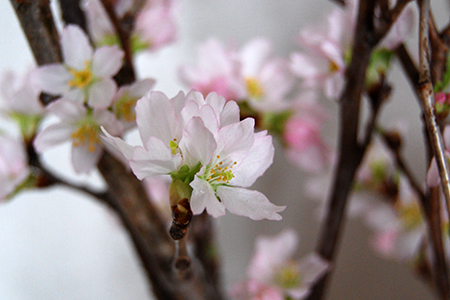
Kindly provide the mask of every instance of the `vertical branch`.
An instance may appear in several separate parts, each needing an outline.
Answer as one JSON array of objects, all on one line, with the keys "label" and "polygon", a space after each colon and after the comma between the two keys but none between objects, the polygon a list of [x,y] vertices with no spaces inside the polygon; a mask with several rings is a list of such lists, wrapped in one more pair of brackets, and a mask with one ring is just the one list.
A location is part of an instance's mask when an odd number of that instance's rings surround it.
[{"label": "vertical branch", "polygon": [[[358,142],[358,133],[361,98],[365,84],[365,73],[375,41],[370,34],[373,30],[373,17],[375,1],[360,1],[353,50],[353,55],[351,63],[346,72],[346,85],[343,93],[340,99],[340,121],[339,156],[332,189],[329,201],[327,217],[323,226],[317,250],[322,257],[331,263],[333,262],[339,238],[339,234],[343,227],[344,216],[347,199],[351,188],[356,171],[363,157],[365,146],[361,146]],[[308,299],[313,300],[322,299],[330,272],[329,272],[315,285]]]},{"label": "vertical branch", "polygon": [[58,62],[62,61],[62,57],[58,35],[54,22],[49,4],[49,0],[40,0],[30,1],[10,0],[15,10],[33,53],[37,63],[40,65]]},{"label": "vertical branch", "polygon": [[434,155],[436,159],[441,180],[441,184],[447,207],[447,212],[450,212],[450,179],[448,162],[447,161],[444,150],[444,143],[436,118],[434,104],[434,99],[433,86],[431,81],[429,59],[430,52],[429,49],[428,27],[429,23],[429,0],[423,0],[418,2],[420,3],[420,20],[419,43],[419,56],[420,60],[419,75],[420,84],[419,97],[421,102],[427,129],[430,139]]}]

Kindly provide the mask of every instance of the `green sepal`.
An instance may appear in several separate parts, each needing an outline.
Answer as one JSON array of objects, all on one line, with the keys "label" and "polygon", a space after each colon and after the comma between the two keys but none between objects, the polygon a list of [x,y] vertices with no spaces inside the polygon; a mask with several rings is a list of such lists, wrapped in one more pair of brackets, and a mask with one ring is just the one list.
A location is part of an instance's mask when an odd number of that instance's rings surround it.
[{"label": "green sepal", "polygon": [[381,77],[386,74],[390,67],[392,60],[394,56],[394,52],[391,51],[385,48],[383,48],[373,52],[370,59],[366,72],[366,86],[370,88],[372,86],[380,81]]},{"label": "green sepal", "polygon": [[24,140],[29,141],[33,138],[36,133],[37,130],[40,122],[42,120],[42,116],[38,115],[29,115],[16,112],[10,114],[10,116],[18,125],[20,129],[20,131],[24,139]]},{"label": "green sepal", "polygon": [[202,166],[200,162],[195,165],[195,166],[191,168],[187,165],[183,165],[178,171],[171,172],[170,175],[173,181],[176,179],[188,184],[194,180],[194,176],[199,172]]},{"label": "green sepal", "polygon": [[262,127],[263,129],[267,129],[270,133],[275,135],[279,137],[282,137],[284,133],[286,124],[289,119],[293,114],[293,110],[285,110],[287,111],[275,112],[267,112],[262,115]]}]

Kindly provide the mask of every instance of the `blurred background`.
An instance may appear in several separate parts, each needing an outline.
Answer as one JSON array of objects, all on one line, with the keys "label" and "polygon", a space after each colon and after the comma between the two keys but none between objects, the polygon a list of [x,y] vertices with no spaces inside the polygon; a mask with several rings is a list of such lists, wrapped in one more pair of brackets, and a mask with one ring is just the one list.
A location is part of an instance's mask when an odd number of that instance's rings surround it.
[{"label": "blurred background", "polygon": [[[143,272],[129,238],[114,215],[105,207],[94,200],[61,187],[49,190],[22,193],[11,201],[0,204],[0,299],[12,300],[89,299],[151,299]],[[153,54],[141,54],[136,60],[139,76],[156,78],[156,88],[173,97],[182,87],[177,78],[177,68],[182,64],[195,63],[197,45],[212,36],[241,45],[255,37],[267,37],[273,42],[276,55],[287,57],[289,53],[297,49],[294,39],[302,27],[322,19],[335,6],[331,1],[319,0],[274,0],[201,0],[191,1],[181,0],[177,11],[179,31],[177,42]],[[281,221],[255,221],[229,214],[215,221],[223,267],[224,288],[229,288],[232,283],[243,279],[254,248],[255,237],[261,234],[270,235],[277,234],[285,228],[293,228],[300,234],[300,255],[314,250],[320,228],[315,202],[306,195],[308,176],[286,160],[278,145],[274,164],[253,187],[263,192],[275,204],[288,206]],[[349,220],[344,229],[328,299],[434,299],[431,289],[414,275],[409,267],[378,257],[367,242],[369,231],[361,220]],[[419,107],[400,69],[396,66],[388,78],[395,83],[392,99],[382,112],[381,122],[394,125],[403,120],[407,125],[405,156],[413,165],[415,174],[423,180],[426,169],[423,152]],[[0,70],[11,69],[21,73],[34,63],[32,55],[9,1],[0,1]],[[103,183],[97,173],[87,177],[76,175],[70,163],[69,144],[52,149],[45,154],[46,162],[61,175],[77,182],[100,188]],[[446,20],[449,11],[442,1],[433,4],[437,20]],[[411,52],[416,52],[415,39],[409,39]],[[329,135],[335,135],[335,126],[330,126]],[[1,128],[9,127],[5,122]]]}]

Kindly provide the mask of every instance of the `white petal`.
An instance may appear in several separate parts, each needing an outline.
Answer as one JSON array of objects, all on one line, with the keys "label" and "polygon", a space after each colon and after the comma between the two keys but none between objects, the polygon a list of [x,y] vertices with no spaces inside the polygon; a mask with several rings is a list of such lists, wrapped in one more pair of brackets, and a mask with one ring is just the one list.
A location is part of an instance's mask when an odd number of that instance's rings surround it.
[{"label": "white petal", "polygon": [[74,127],[70,126],[60,123],[56,124],[53,124],[45,128],[38,134],[34,142],[34,146],[37,152],[42,153],[47,149],[61,143],[69,140],[74,129]]},{"label": "white petal", "polygon": [[183,148],[181,149],[186,149],[189,154],[204,165],[209,163],[217,147],[217,145],[213,135],[205,126],[202,120],[198,117],[195,117],[190,120],[185,129],[183,136],[182,142],[179,146]]},{"label": "white petal", "polygon": [[219,128],[219,120],[213,108],[209,105],[205,105],[201,108],[200,112],[200,116],[204,123],[205,127],[213,133],[214,133],[218,132]]},{"label": "white petal", "polygon": [[86,35],[78,26],[72,25],[67,25],[63,30],[61,36],[61,43],[64,60],[64,63],[70,67],[77,70],[81,70],[85,68],[87,62],[91,62],[93,50]]},{"label": "white petal", "polygon": [[74,78],[73,77],[62,64],[50,64],[38,68],[31,73],[31,81],[34,86],[39,89],[51,94],[57,95],[65,93],[69,91],[68,81]]},{"label": "white petal", "polygon": [[220,114],[220,118],[221,128],[230,124],[239,122],[240,119],[239,108],[238,104],[234,101],[228,101],[225,105],[221,113]]},{"label": "white petal", "polygon": [[144,143],[152,136],[156,137],[168,145],[170,141],[175,138],[179,139],[181,136],[181,127],[175,115],[174,109],[167,96],[160,92],[151,92],[150,98],[144,97],[139,100],[136,105],[136,120],[141,138]]},{"label": "white petal", "polygon": [[212,215],[213,217],[217,217],[225,215],[225,206],[219,201],[215,195],[214,191],[210,185],[205,181],[196,176],[190,185],[193,189],[190,202],[191,208],[193,213],[197,215],[202,213],[206,209],[208,214]]},{"label": "white petal", "polygon": [[254,220],[260,220],[264,219],[275,220],[280,220],[283,218],[277,213],[284,210],[286,206],[276,206],[269,201],[266,196],[259,192],[236,187],[222,186],[217,187],[217,195],[229,211],[234,214],[242,216],[246,216]]},{"label": "white petal", "polygon": [[100,137],[107,143],[111,145],[116,149],[120,151],[127,160],[129,160],[132,158],[135,147],[130,145],[120,138],[116,137],[114,137],[107,132],[104,128],[105,127],[101,127],[102,131],[105,135]]},{"label": "white petal", "polygon": [[173,171],[176,170],[181,162],[181,158],[179,154],[174,156],[169,148],[160,140],[154,137],[150,137],[146,145],[146,148],[140,147],[136,147],[133,154],[132,160],[130,161],[130,165],[135,175],[141,180],[146,177],[158,175],[168,174]]},{"label": "white petal", "polygon": [[240,57],[242,62],[243,68],[242,72],[244,76],[249,77],[253,77],[259,75],[259,72],[263,64],[269,57],[271,53],[272,49],[270,42],[267,39],[259,38],[251,41],[246,44],[241,51]]},{"label": "white petal", "polygon": [[88,105],[94,108],[106,108],[111,105],[113,98],[117,91],[117,86],[113,79],[108,78],[95,83],[89,90],[89,94]]},{"label": "white petal", "polygon": [[62,122],[69,124],[69,123],[73,123],[83,118],[86,114],[86,108],[79,103],[70,100],[65,98],[62,98],[52,103],[47,106],[48,110],[60,118]]},{"label": "white petal", "polygon": [[155,83],[155,80],[147,78],[147,79],[142,80],[138,81],[129,87],[129,96],[133,98],[140,98],[146,95],[153,87]]},{"label": "white petal", "polygon": [[76,102],[83,105],[86,101],[85,93],[82,89],[78,88],[72,88],[69,92],[65,93],[64,94],[64,98],[67,98],[74,102]]},{"label": "white petal", "polygon": [[97,165],[103,152],[103,147],[99,146],[96,147],[95,151],[90,151],[87,146],[72,147],[72,161],[74,168],[77,173],[88,173],[94,169]]},{"label": "white petal", "polygon": [[314,252],[309,254],[302,258],[299,262],[299,269],[302,276],[302,283],[305,285],[309,285],[313,283],[323,275],[328,269],[329,265],[321,256]]},{"label": "white petal", "polygon": [[253,118],[247,118],[242,121],[237,123],[233,123],[220,129],[217,135],[218,150],[221,154],[227,155],[236,152],[237,155],[247,153],[251,148],[254,142],[254,125],[255,123]]},{"label": "white petal", "polygon": [[123,62],[124,52],[117,46],[103,46],[95,51],[92,61],[92,70],[95,76],[103,78],[107,77],[111,77],[117,74],[121,67]]}]

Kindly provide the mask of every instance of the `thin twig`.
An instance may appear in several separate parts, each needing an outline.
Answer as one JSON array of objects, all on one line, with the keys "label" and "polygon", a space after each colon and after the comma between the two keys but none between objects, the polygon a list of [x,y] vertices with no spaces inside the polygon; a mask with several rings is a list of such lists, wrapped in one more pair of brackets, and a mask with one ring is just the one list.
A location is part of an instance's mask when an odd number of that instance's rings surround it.
[{"label": "thin twig", "polygon": [[132,51],[131,46],[130,39],[132,28],[124,29],[121,24],[115,12],[113,4],[108,0],[101,0],[102,3],[115,29],[117,35],[120,41],[122,48],[125,53],[124,65],[115,78],[119,86],[125,84],[129,84],[135,81],[135,74],[132,59]]},{"label": "thin twig", "polygon": [[436,159],[439,171],[443,193],[447,204],[447,212],[450,212],[450,181],[449,168],[445,153],[445,149],[443,140],[435,114],[433,86],[431,80],[430,74],[429,57],[430,53],[429,48],[428,32],[429,4],[429,0],[422,0],[420,3],[420,21],[419,44],[420,66],[419,70],[420,80],[420,90],[419,97],[421,101],[428,133],[431,141],[433,152]]}]

